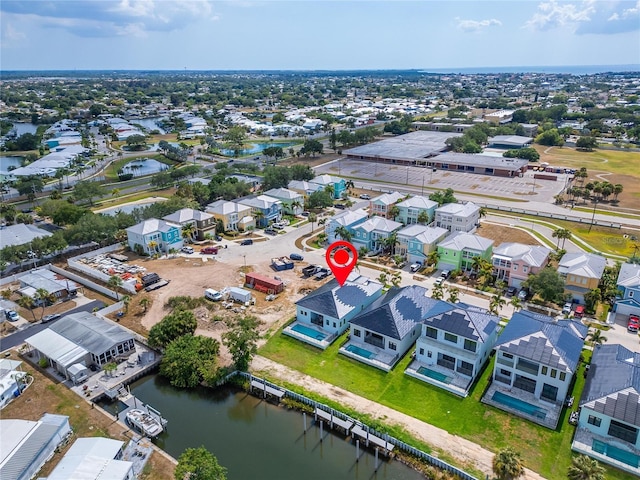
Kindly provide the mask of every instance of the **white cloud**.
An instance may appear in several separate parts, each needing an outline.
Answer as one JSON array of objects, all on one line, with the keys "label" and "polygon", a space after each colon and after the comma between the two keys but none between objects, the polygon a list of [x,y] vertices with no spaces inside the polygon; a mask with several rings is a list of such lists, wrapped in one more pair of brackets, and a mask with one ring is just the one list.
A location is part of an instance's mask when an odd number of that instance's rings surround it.
[{"label": "white cloud", "polygon": [[538,10],[529,21],[526,22],[525,27],[543,31],[558,27],[572,26],[584,22],[589,22],[596,10],[594,0],[585,0],[579,4],[565,3],[559,3],[555,0],[551,0],[547,2],[543,2],[538,5]]},{"label": "white cloud", "polygon": [[13,45],[19,44],[27,38],[23,32],[16,30],[14,26],[10,24],[6,24],[2,29],[2,47],[9,47]]},{"label": "white cloud", "polygon": [[458,17],[456,17],[457,27],[462,30],[468,32],[479,32],[488,27],[495,26],[502,26],[502,22],[494,18],[485,20],[475,20],[461,19]]}]

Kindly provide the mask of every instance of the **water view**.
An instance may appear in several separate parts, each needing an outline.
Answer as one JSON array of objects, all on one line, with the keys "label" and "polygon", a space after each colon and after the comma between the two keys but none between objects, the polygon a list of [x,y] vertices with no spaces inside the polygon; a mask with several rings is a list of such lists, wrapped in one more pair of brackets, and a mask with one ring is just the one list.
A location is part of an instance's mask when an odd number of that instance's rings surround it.
[{"label": "water view", "polygon": [[135,203],[122,205],[114,207],[107,209],[101,210],[98,212],[105,215],[114,216],[120,212],[128,214],[132,213],[134,209],[139,208],[144,208],[157,202],[145,202],[143,203]]},{"label": "water view", "polygon": [[0,156],[0,174],[7,174],[11,166],[16,168],[21,166],[21,162],[25,158],[21,156]]},{"label": "water view", "polygon": [[13,125],[12,131],[14,131],[18,137],[26,133],[36,134],[38,126],[32,123],[19,122],[15,122]]},{"label": "water view", "polygon": [[131,385],[131,392],[142,401],[159,410],[168,421],[167,429],[155,443],[176,458],[187,448],[204,446],[216,456],[221,464],[227,468],[229,480],[241,480],[253,478],[287,480],[365,479],[396,480],[416,480],[425,478],[403,464],[379,455],[379,471],[375,472],[375,458],[373,452],[360,449],[361,459],[356,463],[356,444],[341,434],[335,434],[324,425],[324,440],[320,443],[320,428],[312,423],[312,415],[307,415],[308,432],[303,435],[303,418],[301,413],[278,407],[248,394],[231,388],[186,390],[175,389],[161,377],[154,375],[142,379]]},{"label": "water view", "polygon": [[127,174],[131,174],[135,177],[153,174],[161,171],[169,169],[169,166],[158,161],[153,159],[142,159],[138,160],[135,160],[126,164],[122,168],[123,173]]},{"label": "water view", "polygon": [[[248,155],[259,153],[267,148],[272,147],[280,147],[284,149],[288,147],[292,146],[296,144],[295,142],[282,143],[264,142],[262,143],[250,143],[251,147],[239,151],[239,156],[243,156]],[[223,155],[228,156],[234,156],[236,152],[232,149],[221,149],[220,151]]]},{"label": "water view", "polygon": [[149,118],[137,119],[131,119],[129,123],[139,125],[145,129],[149,132],[156,130],[161,134],[165,134],[167,132],[162,128],[161,123],[163,119],[162,117],[147,117]]}]

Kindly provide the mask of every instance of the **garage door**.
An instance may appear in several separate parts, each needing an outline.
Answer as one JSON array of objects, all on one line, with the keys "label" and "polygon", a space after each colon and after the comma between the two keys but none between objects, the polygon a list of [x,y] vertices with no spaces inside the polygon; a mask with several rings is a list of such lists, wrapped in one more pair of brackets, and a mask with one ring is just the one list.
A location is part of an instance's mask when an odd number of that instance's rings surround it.
[{"label": "garage door", "polygon": [[634,314],[640,315],[640,310],[638,307],[631,305],[618,303],[616,307],[616,313],[619,314],[625,315]]}]

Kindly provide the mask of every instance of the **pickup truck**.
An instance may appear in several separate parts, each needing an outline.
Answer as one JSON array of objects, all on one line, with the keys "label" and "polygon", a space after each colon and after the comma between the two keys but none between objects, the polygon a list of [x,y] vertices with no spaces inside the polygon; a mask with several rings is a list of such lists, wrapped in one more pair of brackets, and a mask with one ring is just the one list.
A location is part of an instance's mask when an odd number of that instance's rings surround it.
[{"label": "pickup truck", "polygon": [[314,265],[307,265],[309,266],[302,268],[302,272],[305,277],[309,277],[314,275],[318,270],[321,267]]}]

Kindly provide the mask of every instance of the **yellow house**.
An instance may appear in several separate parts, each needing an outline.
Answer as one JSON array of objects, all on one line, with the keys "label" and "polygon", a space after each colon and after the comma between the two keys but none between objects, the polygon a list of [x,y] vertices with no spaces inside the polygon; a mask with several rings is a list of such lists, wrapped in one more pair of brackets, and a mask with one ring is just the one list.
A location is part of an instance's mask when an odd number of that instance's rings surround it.
[{"label": "yellow house", "polygon": [[558,266],[558,272],[565,278],[565,285],[564,292],[571,295],[573,300],[579,303],[584,303],[584,294],[593,289],[598,288],[599,283],[606,265],[606,259],[601,256],[589,253],[567,253],[562,258]]},{"label": "yellow house", "polygon": [[222,200],[219,200],[206,206],[206,212],[212,215],[217,220],[222,221],[225,231],[245,231],[251,228],[255,228],[255,220],[251,212],[251,207],[234,202]]}]

